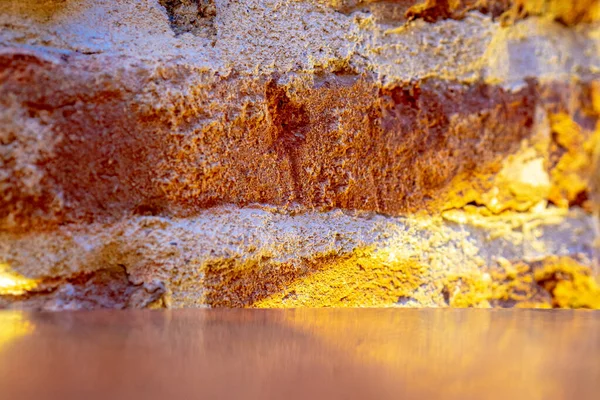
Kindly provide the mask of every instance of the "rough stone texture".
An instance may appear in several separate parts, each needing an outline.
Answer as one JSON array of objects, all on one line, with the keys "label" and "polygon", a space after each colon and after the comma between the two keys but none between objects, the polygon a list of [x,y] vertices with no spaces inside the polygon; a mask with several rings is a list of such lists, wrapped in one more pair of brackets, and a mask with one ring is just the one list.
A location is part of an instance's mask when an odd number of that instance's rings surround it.
[{"label": "rough stone texture", "polygon": [[[600,38],[595,5],[563,9],[552,2],[506,2],[254,0],[170,0],[10,1],[0,3],[0,263],[40,285],[20,295],[11,294],[4,304],[49,309],[142,306],[344,305],[333,282],[342,278],[356,281],[357,296],[346,295],[347,305],[393,305],[400,296],[410,305],[460,305],[431,282],[458,274],[483,276],[502,259],[532,263],[557,254],[591,264],[590,222],[578,233],[569,221],[564,224],[583,247],[561,248],[569,234],[541,238],[545,250],[532,255],[511,241],[510,257],[484,236],[503,211],[514,221],[527,218],[554,225],[560,209],[578,206],[591,210],[594,153],[598,145]],[[458,231],[441,223],[440,212],[460,208],[487,221],[466,255],[441,244],[428,256],[409,247],[428,247],[428,231],[445,239],[439,243],[463,242],[462,232],[475,222],[471,221]],[[390,266],[379,258],[384,224],[411,229],[395,247],[410,255]],[[309,226],[310,240],[301,240],[270,220]],[[434,228],[415,227],[401,218],[421,218]],[[496,304],[491,297],[461,304]],[[378,280],[382,293],[365,282]],[[344,212],[359,212],[358,217],[346,217]],[[218,236],[234,234],[228,241]]]},{"label": "rough stone texture", "polygon": [[[537,261],[553,255],[570,256],[585,264],[589,263],[593,238],[590,217],[581,211],[552,209],[488,218],[461,211],[448,212],[439,217],[392,218],[374,214],[345,213],[340,210],[291,216],[266,210],[229,207],[208,210],[193,218],[133,217],[111,224],[96,223],[84,226],[65,226],[49,233],[0,234],[5,261],[31,279],[37,280],[38,287],[23,297],[15,296],[16,306],[31,305],[53,310],[57,304],[70,303],[69,290],[79,293],[98,291],[90,286],[110,275],[118,277],[117,288],[113,288],[107,301],[120,308],[126,302],[130,291],[166,295],[162,303],[177,307],[203,306],[325,306],[391,306],[402,296],[414,299],[413,305],[447,306],[443,292],[446,284],[460,277],[467,283],[489,279],[489,267],[502,266],[509,261]],[[75,289],[59,289],[54,277],[59,271]],[[157,299],[147,295],[147,303]]]},{"label": "rough stone texture", "polygon": [[[35,135],[51,135],[51,140],[31,140],[26,136],[21,140],[19,121],[13,116],[7,144],[12,145],[5,203],[1,209],[5,226],[28,227],[30,217],[38,225],[46,221],[35,210],[45,210],[48,222],[61,223],[83,219],[139,213],[188,215],[206,207],[224,203],[245,204],[258,203],[309,208],[339,208],[371,210],[392,214],[428,208],[429,203],[444,195],[451,180],[459,174],[499,170],[498,159],[517,150],[520,140],[530,136],[536,102],[535,83],[513,94],[490,86],[471,86],[425,81],[379,92],[373,83],[354,75],[333,76],[315,84],[287,88],[272,80],[229,79],[196,87],[197,94],[179,99],[180,104],[155,103],[154,92],[146,103],[141,96],[151,86],[150,77],[124,73],[116,83],[110,74],[91,82],[90,76],[107,73],[104,67],[90,69],[83,66],[46,65],[41,68],[18,59],[5,62],[4,88],[12,95],[6,110],[8,120],[25,103],[26,122],[51,127],[33,128]],[[190,71],[171,71],[184,82]],[[56,90],[65,80],[72,85],[63,91]],[[25,170],[21,158],[29,165],[36,163],[33,171]],[[156,95],[166,89],[152,88]],[[462,124],[469,117],[469,128]],[[200,101],[207,98],[206,109]],[[218,109],[227,103],[227,110]]]}]

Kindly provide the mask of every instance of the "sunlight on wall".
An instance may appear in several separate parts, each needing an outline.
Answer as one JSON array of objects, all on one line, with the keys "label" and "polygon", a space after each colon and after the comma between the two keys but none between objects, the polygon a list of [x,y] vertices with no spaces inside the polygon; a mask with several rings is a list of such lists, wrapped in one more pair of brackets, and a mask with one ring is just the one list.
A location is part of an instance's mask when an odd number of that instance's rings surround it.
[{"label": "sunlight on wall", "polygon": [[0,263],[0,295],[19,295],[33,289],[37,286],[38,282],[37,280],[25,277],[12,270],[8,264],[4,263]]}]

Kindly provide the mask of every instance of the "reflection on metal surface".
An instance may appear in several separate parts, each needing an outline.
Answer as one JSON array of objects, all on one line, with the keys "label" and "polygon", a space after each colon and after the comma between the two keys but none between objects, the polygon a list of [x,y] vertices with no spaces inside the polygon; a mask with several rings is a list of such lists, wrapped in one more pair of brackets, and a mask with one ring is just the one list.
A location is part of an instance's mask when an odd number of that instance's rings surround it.
[{"label": "reflection on metal surface", "polygon": [[600,312],[584,311],[362,309],[315,310],[185,310],[173,312],[154,311],[35,314],[20,314],[36,331],[6,345],[0,355],[0,384],[5,398],[151,398],[200,398],[291,399],[321,398],[336,399],[461,398],[596,399],[600,377]]},{"label": "reflection on metal surface", "polygon": [[22,312],[11,312],[7,311],[0,313],[0,351],[2,350],[3,346],[20,337],[24,336],[33,332],[33,328],[34,326]]}]

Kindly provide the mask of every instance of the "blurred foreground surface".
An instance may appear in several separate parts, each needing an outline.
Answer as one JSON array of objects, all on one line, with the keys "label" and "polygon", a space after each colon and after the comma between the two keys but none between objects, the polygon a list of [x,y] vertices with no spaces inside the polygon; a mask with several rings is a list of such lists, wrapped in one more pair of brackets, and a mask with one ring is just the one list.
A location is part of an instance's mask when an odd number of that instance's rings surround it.
[{"label": "blurred foreground surface", "polygon": [[600,385],[600,312],[591,311],[472,310],[359,309],[321,310],[231,310],[113,311],[46,313],[0,312],[0,386],[3,399],[109,399],[134,398],[155,399],[182,398],[306,399],[315,398],[340,399],[456,398],[597,399]]}]

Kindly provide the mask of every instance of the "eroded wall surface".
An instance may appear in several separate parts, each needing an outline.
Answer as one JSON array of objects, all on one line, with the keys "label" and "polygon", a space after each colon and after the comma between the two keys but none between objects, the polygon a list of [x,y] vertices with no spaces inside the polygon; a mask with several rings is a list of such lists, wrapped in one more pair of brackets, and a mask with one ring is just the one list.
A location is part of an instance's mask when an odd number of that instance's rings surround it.
[{"label": "eroded wall surface", "polygon": [[600,290],[593,277],[594,208],[598,174],[594,172],[600,129],[600,31],[598,2],[527,1],[195,0],[11,0],[0,3],[0,306],[54,309],[146,307],[449,306],[600,307]]}]

